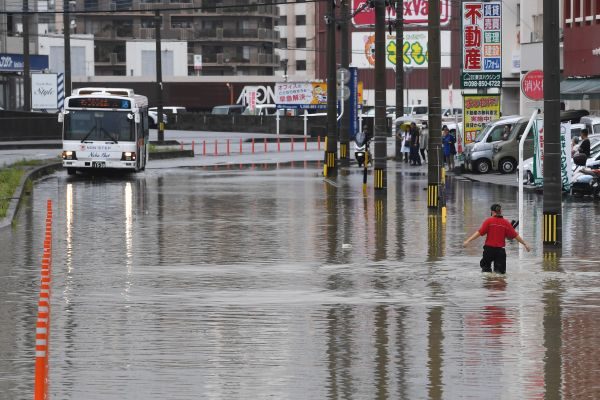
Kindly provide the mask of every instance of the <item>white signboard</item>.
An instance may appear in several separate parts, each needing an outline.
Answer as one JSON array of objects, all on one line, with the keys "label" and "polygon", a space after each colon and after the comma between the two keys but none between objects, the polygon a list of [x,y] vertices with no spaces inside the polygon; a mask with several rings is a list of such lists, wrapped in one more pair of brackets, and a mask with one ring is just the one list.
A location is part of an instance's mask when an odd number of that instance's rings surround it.
[{"label": "white signboard", "polygon": [[471,88],[501,87],[502,49],[502,2],[498,1],[480,2],[465,2],[461,3],[462,11],[462,36],[463,50],[462,61],[463,65],[462,80],[462,88]]},{"label": "white signboard", "polygon": [[275,99],[276,105],[280,108],[327,108],[327,83],[299,82],[287,82],[285,83],[276,83],[275,88]]},{"label": "white signboard", "polygon": [[202,70],[202,55],[200,55],[194,54],[193,58],[194,62],[194,69],[197,70]]},{"label": "white signboard", "polygon": [[[404,42],[401,51],[397,51],[396,40],[395,34],[392,35],[386,34],[386,68],[395,68],[396,64],[397,54],[402,54],[403,62],[404,67],[421,68],[428,68],[428,31],[410,31],[404,33]],[[371,32],[352,32],[352,65],[361,69],[370,68],[374,68],[375,62],[375,34]],[[441,45],[441,68],[450,68],[451,64],[451,35],[450,31],[441,31],[440,43]]]},{"label": "white signboard", "polygon": [[58,108],[57,99],[57,74],[32,74],[31,77],[32,90],[31,97],[32,109],[41,110],[52,110]]}]

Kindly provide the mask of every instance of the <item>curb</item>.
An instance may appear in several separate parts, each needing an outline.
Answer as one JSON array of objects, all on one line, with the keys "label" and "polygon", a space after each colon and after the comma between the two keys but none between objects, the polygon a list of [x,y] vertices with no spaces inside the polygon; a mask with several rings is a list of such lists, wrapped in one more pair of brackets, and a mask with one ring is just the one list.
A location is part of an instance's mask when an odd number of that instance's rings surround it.
[{"label": "curb", "polygon": [[194,157],[194,153],[193,150],[174,150],[172,151],[161,151],[150,153],[148,155],[148,160],[158,160],[175,158],[190,157]]},{"label": "curb", "polygon": [[16,189],[10,202],[8,207],[6,216],[0,221],[0,230],[5,228],[11,226],[19,207],[25,188],[26,183],[30,180],[36,180],[43,176],[50,174],[58,169],[62,168],[62,161],[53,162],[53,161],[45,165],[39,166],[31,169],[26,172],[21,179],[19,185]]}]

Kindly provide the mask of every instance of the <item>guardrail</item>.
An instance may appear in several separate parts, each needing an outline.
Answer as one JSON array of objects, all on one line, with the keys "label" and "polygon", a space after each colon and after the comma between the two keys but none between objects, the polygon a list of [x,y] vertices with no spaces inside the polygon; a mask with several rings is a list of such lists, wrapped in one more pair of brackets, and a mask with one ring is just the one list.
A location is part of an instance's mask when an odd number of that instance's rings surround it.
[{"label": "guardrail", "polygon": [[43,400],[48,398],[48,390],[49,384],[48,379],[49,363],[50,313],[51,283],[52,247],[52,201],[48,199],[47,204],[46,224],[41,269],[41,280],[38,304],[38,312],[36,325],[35,346],[35,368],[34,391],[34,400]]}]

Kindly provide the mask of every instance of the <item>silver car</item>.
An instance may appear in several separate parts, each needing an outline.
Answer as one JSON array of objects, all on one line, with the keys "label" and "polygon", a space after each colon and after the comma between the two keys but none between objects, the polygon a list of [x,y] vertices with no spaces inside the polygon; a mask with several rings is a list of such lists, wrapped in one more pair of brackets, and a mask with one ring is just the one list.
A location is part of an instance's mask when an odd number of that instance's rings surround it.
[{"label": "silver car", "polygon": [[464,150],[465,160],[465,169],[480,173],[488,173],[491,169],[492,164],[493,148],[494,143],[501,141],[505,132],[505,127],[508,125],[511,129],[522,117],[520,116],[508,116],[486,124],[476,137],[474,142],[466,145]]}]

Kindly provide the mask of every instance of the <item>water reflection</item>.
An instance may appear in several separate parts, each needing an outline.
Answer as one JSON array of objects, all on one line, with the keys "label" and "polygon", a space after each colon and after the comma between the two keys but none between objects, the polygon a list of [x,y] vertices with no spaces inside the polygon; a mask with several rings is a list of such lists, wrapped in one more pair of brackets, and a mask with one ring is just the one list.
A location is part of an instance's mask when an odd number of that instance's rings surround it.
[{"label": "water reflection", "polygon": [[[513,192],[455,179],[449,182],[448,221],[427,213],[424,174],[398,171],[388,181],[389,193],[381,199],[372,191],[363,194],[360,172],[353,170],[327,184],[314,166],[298,164],[294,170],[285,165],[151,171],[124,179],[69,179],[61,173],[36,184],[33,197],[25,202],[16,230],[0,233],[0,301],[4,324],[0,331],[0,378],[0,392],[16,398],[31,387],[35,284],[40,275],[38,261],[46,198],[57,195],[55,213],[54,296],[51,362],[51,387],[55,398],[115,399],[130,398],[370,398],[432,399],[455,398],[597,398],[598,316],[599,261],[591,244],[598,234],[589,228],[591,242],[565,247],[565,254],[553,256],[527,253],[516,258],[516,245],[508,243],[509,265],[507,277],[480,274],[480,247],[465,250],[456,245],[487,216],[488,200],[500,201],[508,214],[516,211]],[[594,205],[578,203],[565,208],[571,230],[588,220]],[[539,230],[530,223],[524,233],[535,243],[541,240]]]}]

